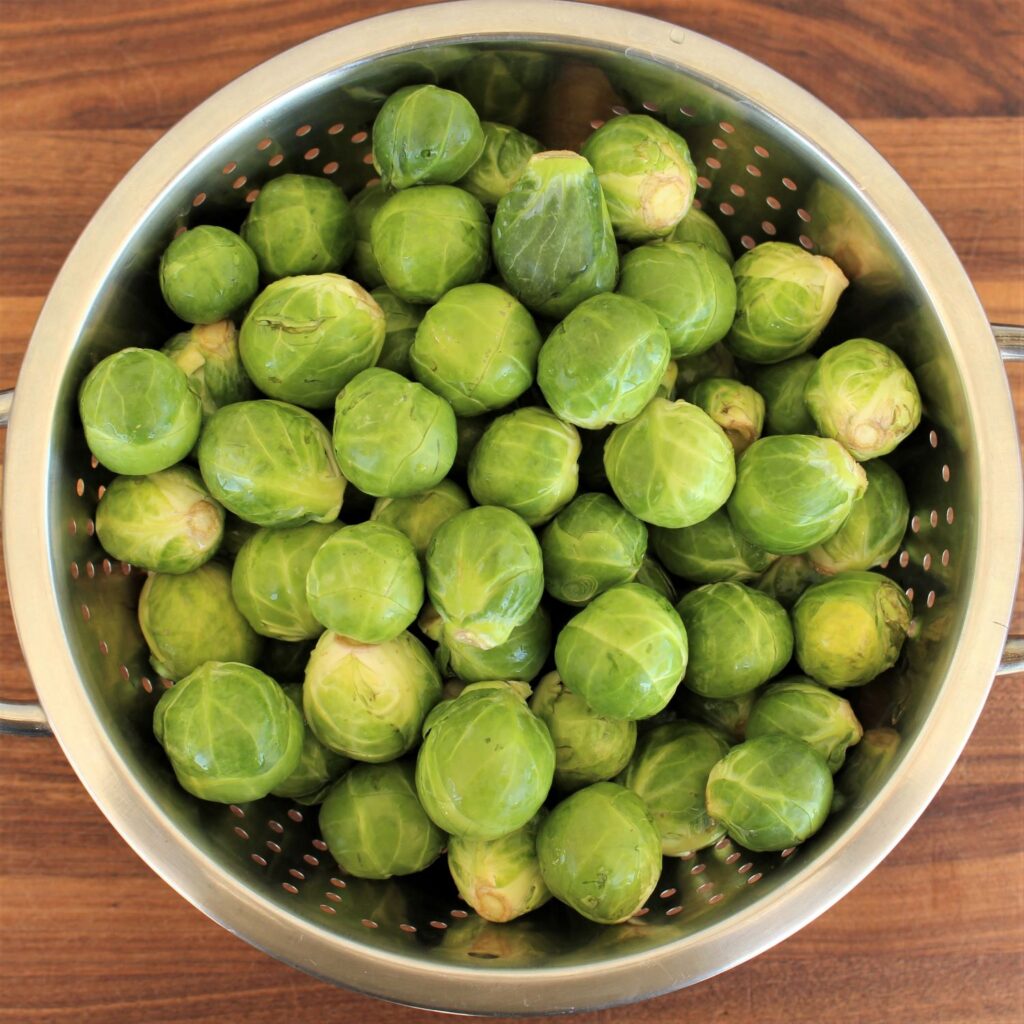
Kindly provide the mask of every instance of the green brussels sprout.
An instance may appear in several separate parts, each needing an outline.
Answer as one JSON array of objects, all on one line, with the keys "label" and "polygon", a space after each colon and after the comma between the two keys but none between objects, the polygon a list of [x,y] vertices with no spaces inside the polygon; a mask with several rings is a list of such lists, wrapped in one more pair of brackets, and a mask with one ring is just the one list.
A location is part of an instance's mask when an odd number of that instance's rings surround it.
[{"label": "green brussels sprout", "polygon": [[665,398],[671,401],[675,400],[677,396],[677,384],[679,372],[678,366],[675,361],[670,360],[660,382],[656,393],[657,397]]},{"label": "green brussels sprout", "polygon": [[379,212],[394,193],[378,181],[365,187],[351,199],[350,208],[354,222],[355,239],[352,256],[354,275],[365,287],[375,289],[386,284],[372,245],[372,226]]},{"label": "green brussels sprout", "polygon": [[549,318],[561,319],[586,298],[614,289],[618,266],[618,253],[601,186],[592,168],[584,157],[566,150],[534,154],[513,188],[498,203],[493,226],[493,248],[495,263],[512,292],[529,308]]},{"label": "green brussels sprout", "polygon": [[711,770],[706,793],[706,804],[709,815],[724,826],[730,838],[749,850],[756,852],[780,851],[797,845],[818,831],[828,815],[833,793],[832,775],[821,755],[807,744],[785,735],[770,735],[747,741],[734,747]]},{"label": "green brussels sprout", "polygon": [[164,299],[176,316],[190,324],[207,324],[226,319],[249,302],[258,290],[259,270],[256,255],[240,236],[225,228],[209,225],[200,225],[178,235],[163,253],[159,268],[159,282]]},{"label": "green brussels sprout", "polygon": [[662,596],[673,605],[677,599],[677,594],[675,586],[670,576],[657,560],[647,556],[641,564],[640,569],[635,577],[633,582],[646,586]]},{"label": "green brussels sprout", "polygon": [[571,792],[593,783],[614,778],[626,765],[632,756],[637,740],[637,727],[635,721],[610,718],[593,711],[582,698],[566,689],[556,671],[544,676],[530,700],[531,710],[547,726],[555,746],[555,786],[564,791]]},{"label": "green brussels sprout", "polygon": [[837,533],[810,551],[807,556],[818,572],[832,574],[853,570],[866,570],[885,563],[898,551],[907,527],[910,511],[906,490],[898,474],[885,463],[875,460],[863,465],[868,482],[866,491],[853,504],[849,515]]},{"label": "green brussels sprout", "polygon": [[438,637],[440,643],[435,657],[443,674],[453,673],[466,683],[498,679],[510,681],[530,682],[537,676],[550,655],[552,644],[552,633],[550,617],[543,607],[538,607],[531,617],[513,629],[508,639],[502,644],[488,650],[457,640],[442,628]]},{"label": "green brussels sprout", "polygon": [[445,836],[428,818],[416,795],[413,765],[397,761],[387,764],[357,764],[333,786],[322,804],[319,816],[320,831],[332,855],[344,871],[359,878],[382,879],[421,872],[439,857],[444,847]]},{"label": "green brussels sprout", "polygon": [[506,509],[498,507],[480,507],[458,513],[438,529],[428,547],[426,557],[426,584],[431,601],[447,627],[448,635],[457,642],[490,650],[508,641],[514,629],[529,620],[539,605],[544,585],[541,551],[537,538],[521,517]]},{"label": "green brussels sprout", "polygon": [[532,384],[542,340],[532,317],[523,305],[502,289],[489,284],[472,284],[452,289],[425,314],[410,351],[410,366],[417,380],[448,401],[458,416],[474,416],[506,406],[523,394]]},{"label": "green brussels sprout", "polygon": [[259,659],[263,641],[251,628],[234,603],[231,593],[230,570],[216,562],[210,562],[191,572],[177,575],[151,574],[141,590],[138,608],[139,625],[150,651],[150,662],[162,678],[180,680],[208,661],[253,664]]},{"label": "green brussels sprout", "polygon": [[224,558],[233,560],[241,549],[242,545],[260,529],[257,525],[242,519],[229,512],[225,516],[223,538],[217,553]]},{"label": "green brussels sprout", "polygon": [[581,442],[576,427],[563,422],[550,411],[535,407],[525,407],[497,418],[487,429],[474,449],[468,466],[468,485],[473,498],[481,505],[503,506],[517,512],[531,527],[547,522],[571,500],[578,488],[578,461],[581,451]]},{"label": "green brussels sprout", "polygon": [[306,720],[316,737],[329,749],[360,761],[377,763],[393,760],[416,746],[426,715],[441,697],[440,676],[426,648],[408,632],[382,644],[362,645],[329,631],[322,635],[307,663],[303,691],[303,706]]},{"label": "green brussels sprout", "polygon": [[519,688],[529,689],[522,684],[483,682],[468,685],[456,699],[439,704],[423,724],[423,742],[416,765],[416,788],[424,808],[435,823],[453,836],[475,839],[497,839],[526,825],[540,809],[551,787],[555,762],[554,744],[545,725],[531,713]]},{"label": "green brussels sprout", "polygon": [[719,255],[731,266],[735,262],[731,247],[726,237],[713,219],[699,208],[692,206],[668,237],[672,241],[684,243],[696,243],[704,245]]},{"label": "green brussels sprout", "polygon": [[409,354],[416,335],[416,331],[423,318],[425,312],[424,308],[401,299],[384,285],[373,290],[370,295],[385,314],[385,335],[382,349],[376,365],[408,377],[412,376]]},{"label": "green brussels sprout", "polygon": [[689,658],[684,683],[687,688],[705,697],[725,698],[751,691],[779,673],[792,657],[794,640],[789,618],[784,608],[767,595],[737,582],[719,582],[705,585],[685,595],[676,607],[685,627],[689,645]]},{"label": "green brussels sprout", "polygon": [[686,527],[702,521],[722,506],[728,498],[736,480],[736,463],[732,445],[720,427],[702,409],[683,401],[671,402],[655,397],[635,419],[614,429],[605,446],[604,464],[613,492],[625,508],[640,519],[655,526]]},{"label": "green brussels sprout", "polygon": [[693,385],[711,377],[723,377],[736,379],[737,375],[737,366],[729,350],[720,341],[703,352],[675,360],[677,371],[676,387],[677,393],[681,393]]},{"label": "green brussels sprout", "polygon": [[334,521],[339,514],[346,483],[336,464],[328,431],[309,411],[275,400],[258,400],[228,405],[213,415],[205,426],[199,443],[198,458],[203,479],[213,496],[230,511],[248,521],[266,527],[296,526],[311,521],[324,523]]},{"label": "green brussels sprout", "polygon": [[914,378],[898,355],[886,346],[864,337],[846,341],[824,353],[807,381],[804,395],[807,407],[820,433],[839,441],[858,461],[863,462],[889,453],[918,426],[921,416],[921,398]]},{"label": "green brussels sprout", "polygon": [[394,639],[415,621],[424,600],[423,579],[416,553],[410,540],[396,528],[377,522],[367,522],[341,528],[317,549],[310,564],[306,581],[306,595],[309,609],[317,620],[329,629],[359,643],[380,644]]},{"label": "green brussels sprout", "polygon": [[613,423],[623,423],[637,416],[658,391],[669,363],[669,341],[654,313],[641,303],[621,295],[610,293],[593,296],[578,305],[551,333],[540,351],[537,380],[546,401],[561,419],[587,429],[598,429]]},{"label": "green brussels sprout", "polygon": [[253,398],[256,389],[245,371],[238,351],[238,331],[229,319],[209,324],[193,326],[189,331],[176,334],[160,350],[185,373],[190,387],[200,400],[203,419],[207,419],[222,406]]},{"label": "green brussels sprout", "polygon": [[805,590],[814,583],[821,582],[825,577],[817,571],[806,554],[780,556],[752,585],[758,590],[771,596],[789,610]]},{"label": "green brussels sprout", "polygon": [[739,462],[735,487],[728,501],[728,513],[735,528],[752,543],[778,554],[798,554],[806,552],[835,534],[849,515],[855,502],[866,490],[867,478],[862,468],[837,441],[804,435],[781,435],[761,438],[749,447]]},{"label": "green brussels sprout", "polygon": [[[299,763],[293,772],[271,790],[271,795],[294,800],[303,805],[313,805],[321,802],[330,786],[352,763],[349,759],[328,749],[318,740],[303,719],[304,731]],[[284,693],[302,714],[302,684],[290,684],[283,687]]]},{"label": "green brussels sprout", "polygon": [[457,437],[457,448],[453,469],[464,474],[467,471],[472,452],[485,431],[492,421],[488,416],[471,418],[457,417],[456,423]]},{"label": "green brussels sprout", "polygon": [[454,516],[470,507],[470,501],[464,490],[451,480],[444,480],[432,487],[415,495],[392,498],[386,497],[378,498],[374,504],[370,519],[398,530],[409,538],[417,555],[422,560],[425,556],[427,548],[438,528]]},{"label": "green brussels sprout", "polygon": [[656,887],[662,867],[660,836],[643,802],[630,790],[610,782],[601,782],[574,793],[559,804],[542,823],[538,836],[537,850],[542,876],[554,896],[588,919],[600,924],[614,924],[628,920],[641,909]]},{"label": "green brussels sprout", "polygon": [[532,119],[538,96],[542,95],[550,77],[553,66],[551,55],[534,50],[488,50],[477,54],[459,69],[453,83],[456,89],[469,100],[482,118],[520,127]]},{"label": "green brussels sprout", "polygon": [[651,530],[651,542],[656,554],[669,571],[687,581],[700,584],[730,581],[750,580],[762,573],[776,560],[775,556],[751,544],[735,530],[727,514],[720,509],[704,520],[689,527],[672,529],[656,527]]},{"label": "green brussels sprout", "polygon": [[647,548],[647,530],[643,523],[626,511],[612,498],[601,493],[579,494],[546,528],[540,538],[547,592],[558,600],[571,605],[583,605],[611,587],[633,580],[643,563]]},{"label": "green brussels sprout", "polygon": [[371,246],[385,284],[401,298],[416,303],[434,303],[453,288],[481,280],[489,261],[489,224],[487,216],[479,201],[461,189],[445,185],[421,187],[392,195],[373,219],[371,230]]},{"label": "green brussels sprout", "polygon": [[394,372],[372,367],[359,373],[337,397],[333,432],[334,450],[343,473],[360,490],[375,497],[402,497],[417,494],[440,483],[452,467],[456,449],[456,427],[454,414],[449,404],[418,383],[410,382]]},{"label": "green brussels sprout", "polygon": [[311,523],[299,527],[259,530],[243,544],[236,557],[232,570],[232,596],[235,604],[256,633],[275,639],[294,642],[318,637],[324,628],[311,610],[306,598],[306,579],[317,550],[341,527],[339,523],[320,524]]},{"label": "green brussels sprout", "polygon": [[429,84],[407,86],[393,93],[384,103],[374,122],[372,131],[374,164],[384,183],[402,190],[417,185],[454,183],[464,176],[477,161],[484,149],[485,139],[479,118],[469,101],[460,94]]},{"label": "green brussels sprout", "polygon": [[190,467],[179,465],[145,477],[116,477],[100,498],[95,515],[96,534],[105,551],[114,558],[150,571],[174,574],[187,573],[204,564],[218,551],[224,532],[224,510],[208,493],[198,472]]},{"label": "green brussels sprout", "polygon": [[324,274],[284,278],[268,285],[253,302],[241,327],[239,342],[242,361],[250,377],[263,392],[273,398],[316,409],[331,407],[339,391],[359,372],[376,364],[385,339],[385,313],[358,283],[337,274]]},{"label": "green brussels sprout", "polygon": [[763,399],[765,406],[765,433],[769,435],[814,434],[818,431],[804,398],[804,391],[808,378],[813,374],[818,361],[815,356],[805,354],[770,365],[754,367],[753,385]]},{"label": "green brussels sprout", "polygon": [[339,271],[351,255],[355,241],[355,226],[353,214],[342,190],[324,178],[307,175],[285,174],[263,185],[241,229],[241,236],[254,252],[264,279],[269,281],[300,275],[315,275]]},{"label": "green brussels sprout", "polygon": [[871,797],[875,788],[883,779],[899,748],[901,740],[899,733],[889,727],[866,729],[861,740],[852,751],[843,768],[834,781],[835,786],[831,810],[833,814],[851,804],[862,803]]},{"label": "green brussels sprout", "polygon": [[673,358],[691,357],[705,352],[724,337],[732,324],[736,306],[736,288],[728,263],[714,251],[697,243],[657,242],[634,249],[623,258],[619,292],[641,302],[654,312],[668,337]]},{"label": "green brussels sprout", "polygon": [[756,363],[777,363],[806,352],[818,338],[834,312],[838,299],[849,283],[840,269],[829,257],[810,254],[799,246],[781,242],[767,242],[756,246],[738,259],[733,268],[737,291],[736,318],[724,342],[735,356]]},{"label": "green brussels sprout", "polygon": [[742,742],[746,735],[746,727],[749,716],[760,691],[756,690],[726,698],[705,697],[681,686],[673,702],[680,714],[704,723],[723,733],[734,743]]},{"label": "green brussels sprout", "polygon": [[888,578],[872,572],[845,572],[806,589],[792,610],[796,658],[803,672],[826,686],[840,688],[865,684],[895,664],[909,630],[912,613],[911,603],[898,585]]},{"label": "green brussels sprout", "polygon": [[536,837],[543,815],[542,811],[521,828],[505,836],[488,840],[451,837],[448,847],[448,866],[460,896],[485,920],[499,923],[511,921],[541,906],[550,899],[551,894],[542,878],[536,851]]},{"label": "green brussels sprout", "polygon": [[566,686],[581,697],[598,714],[617,719],[643,719],[655,715],[667,706],[686,670],[688,653],[687,635],[678,614],[666,600],[648,587],[631,583],[618,586],[601,594],[569,621],[558,636],[555,647],[555,665]]},{"label": "green brussels sprout", "polygon": [[806,743],[823,757],[833,774],[843,765],[848,747],[857,744],[863,735],[863,730],[848,701],[806,677],[792,676],[769,685],[755,702],[747,723],[746,734],[748,740],[771,735],[786,735]]},{"label": "green brussels sprout", "polygon": [[695,193],[697,173],[686,142],[681,136],[647,115],[620,115],[606,122],[584,142],[580,152],[593,166],[604,193],[616,237],[634,244],[669,235],[691,208]]},{"label": "green brussels sprout", "polygon": [[659,833],[662,853],[667,856],[678,856],[710,846],[725,834],[725,826],[709,817],[705,803],[705,793],[711,769],[727,754],[730,745],[721,733],[705,725],[689,722],[670,722],[658,726],[645,733],[638,742],[636,751],[621,779],[622,784],[637,794],[644,803]]},{"label": "green brussels sprout", "polygon": [[106,357],[90,371],[79,392],[79,410],[88,446],[99,462],[114,472],[125,475],[148,475],[170,467],[187,455],[198,438],[202,421],[202,403],[189,386],[186,374],[164,354],[152,350],[128,347]]},{"label": "green brussels sprout", "polygon": [[191,672],[162,694],[154,711],[153,732],[169,758],[178,782],[187,792],[202,799],[224,803],[242,803],[263,798],[293,773],[300,762],[303,743],[303,720],[297,708],[271,678],[247,664],[210,660]]},{"label": "green brussels sprout", "polygon": [[760,437],[763,429],[765,410],[764,400],[754,389],[735,380],[723,378],[709,378],[691,387],[686,396],[687,400],[705,411],[723,430],[730,441],[737,455],[741,454],[756,440]]},{"label": "green brussels sprout", "polygon": [[541,147],[537,140],[508,125],[484,121],[482,125],[484,137],[484,145],[481,155],[457,185],[474,195],[487,209],[493,210],[501,198],[509,192],[521,175],[531,156],[540,151]]},{"label": "green brussels sprout", "polygon": [[284,683],[300,683],[304,676],[306,666],[314,646],[313,640],[307,640],[294,642],[268,639],[264,642],[262,655],[256,666],[277,681]]}]

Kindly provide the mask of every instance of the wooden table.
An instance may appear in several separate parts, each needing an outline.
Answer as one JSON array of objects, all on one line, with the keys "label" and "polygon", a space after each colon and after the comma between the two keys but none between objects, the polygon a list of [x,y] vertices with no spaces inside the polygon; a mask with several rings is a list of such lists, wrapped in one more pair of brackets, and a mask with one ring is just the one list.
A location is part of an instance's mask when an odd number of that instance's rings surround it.
[{"label": "wooden table", "polygon": [[[966,752],[931,808],[885,863],[834,909],[776,949],[718,979],[645,1004],[586,1016],[586,1021],[659,1022],[679,1021],[1006,1022],[1024,1019],[1022,836],[1024,717],[1018,677],[999,680]],[[340,24],[403,5],[393,0],[291,0],[265,5],[243,0],[1,0],[0,25],[0,387],[13,387],[23,348],[54,275],[90,215],[127,169],[169,126],[211,92],[258,62],[295,43]],[[434,1017],[330,988],[262,955],[209,921],[156,878],[101,817],[53,742],[2,739],[0,751],[0,1021],[140,1022],[429,1021]],[[745,50],[815,92],[867,136],[898,169],[932,211],[958,251],[993,320],[1024,322],[1021,78],[1021,5],[992,0],[954,6],[942,0],[864,0],[855,4],[752,0],[630,2],[623,5],[679,23]],[[29,697],[31,690],[0,585],[0,668],[5,696]],[[1012,375],[1019,416],[1024,406],[1024,373]],[[1019,600],[1014,631],[1024,632]]]}]

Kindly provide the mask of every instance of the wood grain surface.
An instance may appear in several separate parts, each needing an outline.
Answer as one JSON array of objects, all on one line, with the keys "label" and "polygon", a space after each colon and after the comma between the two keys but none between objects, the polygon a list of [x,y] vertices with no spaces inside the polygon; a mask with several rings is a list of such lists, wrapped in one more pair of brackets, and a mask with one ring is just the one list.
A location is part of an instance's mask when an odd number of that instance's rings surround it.
[{"label": "wood grain surface", "polygon": [[[1019,676],[999,679],[968,748],[936,800],[896,851],[846,899],[799,934],[754,961],[702,985],[637,1006],[583,1016],[587,1022],[646,1024],[692,1021],[969,1022],[1020,1022],[1024,1017],[1024,716]],[[3,0],[0,4],[0,387],[13,387],[24,346],[53,277],[88,218],[127,169],[168,127],[218,87],[278,51],[332,27],[406,4],[379,0],[291,0],[266,5],[242,0]],[[53,741],[0,738],[0,1022],[194,1022],[365,1021],[406,1024],[437,1018],[331,988],[264,956],[209,921],[154,876],[101,817]],[[810,89],[855,125],[891,161],[929,207],[964,262],[992,319],[1024,323],[1024,144],[1021,65],[1024,13],[1020,0],[846,0],[665,0],[621,5],[678,23],[744,50]],[[5,588],[0,586],[0,676],[4,696],[30,697],[31,686],[17,646]],[[1010,375],[1020,422],[1024,408],[1024,377],[1019,365]],[[1020,598],[1013,631],[1024,632]]]}]

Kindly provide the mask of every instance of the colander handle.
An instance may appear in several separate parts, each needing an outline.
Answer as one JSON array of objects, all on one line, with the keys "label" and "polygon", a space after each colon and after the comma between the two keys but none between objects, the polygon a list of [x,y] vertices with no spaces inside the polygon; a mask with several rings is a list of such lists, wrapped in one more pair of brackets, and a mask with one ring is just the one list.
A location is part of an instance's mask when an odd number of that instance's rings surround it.
[{"label": "colander handle", "polygon": [[[12,733],[30,735],[49,735],[50,731],[45,714],[39,703],[30,701],[18,702],[0,701],[0,733]],[[14,397],[14,389],[0,390],[0,427],[6,427],[9,419]]]}]

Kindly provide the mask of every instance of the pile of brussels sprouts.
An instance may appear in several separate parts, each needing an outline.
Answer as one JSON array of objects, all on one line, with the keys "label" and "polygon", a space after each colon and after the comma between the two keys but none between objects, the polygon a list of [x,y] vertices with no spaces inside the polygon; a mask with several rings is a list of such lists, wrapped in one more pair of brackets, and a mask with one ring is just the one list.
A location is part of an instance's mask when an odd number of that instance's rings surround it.
[{"label": "pile of brussels sprouts", "polygon": [[203,800],[240,803],[273,794],[320,806],[321,833],[343,872],[375,880],[422,871],[445,852],[459,894],[487,920],[508,921],[555,897],[597,923],[622,922],[641,909],[657,883],[663,861],[729,838],[754,852],[791,848],[816,832],[843,791],[832,779],[859,741],[847,770],[859,779],[894,749],[888,732],[864,733],[844,693],[896,664],[912,617],[907,596],[877,568],[897,551],[909,512],[900,476],[882,460],[919,424],[920,398],[913,378],[894,351],[869,338],[849,339],[810,355],[848,282],[832,260],[777,241],[759,245],[735,260],[720,228],[693,204],[696,174],[685,140],[649,116],[619,116],[596,130],[579,152],[549,151],[514,127],[481,121],[466,97],[432,85],[405,87],[386,100],[372,129],[377,180],[350,200],[329,180],[288,173],[264,185],[239,232],[198,225],[174,238],[160,261],[160,284],[168,306],[187,326],[161,348],[124,348],[95,365],[80,390],[80,412],[90,450],[115,476],[99,502],[95,531],[109,555],[149,571],[137,612],[155,671],[173,684],[157,703],[153,728],[182,787]]}]

